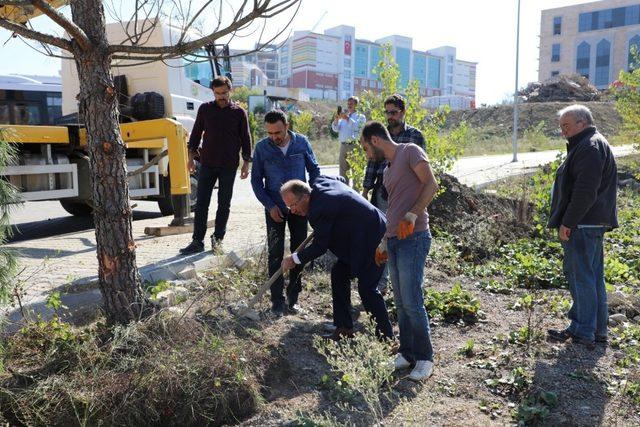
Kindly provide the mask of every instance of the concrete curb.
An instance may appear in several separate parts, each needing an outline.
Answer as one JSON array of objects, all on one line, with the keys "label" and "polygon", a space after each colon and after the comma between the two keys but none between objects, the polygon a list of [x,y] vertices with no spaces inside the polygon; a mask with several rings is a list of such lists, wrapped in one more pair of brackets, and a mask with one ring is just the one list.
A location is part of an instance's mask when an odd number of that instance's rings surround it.
[{"label": "concrete curb", "polygon": [[[198,273],[216,268],[229,268],[235,266],[240,267],[237,262],[260,255],[266,249],[266,245],[262,243],[252,245],[242,249],[218,255],[209,252],[182,257],[167,263],[155,263],[144,266],[139,269],[142,280],[153,283],[163,280],[167,281],[192,280],[197,277]],[[82,324],[95,318],[101,308],[103,301],[102,295],[99,289],[97,275],[79,279],[61,289],[61,300],[66,309],[60,311],[61,318],[68,322],[76,324]],[[24,306],[25,310],[33,316],[41,315],[43,319],[50,320],[56,312],[46,307],[46,299],[38,299]],[[19,309],[14,308],[6,312],[8,323],[3,332],[13,333],[19,330],[22,325],[23,316]]]}]

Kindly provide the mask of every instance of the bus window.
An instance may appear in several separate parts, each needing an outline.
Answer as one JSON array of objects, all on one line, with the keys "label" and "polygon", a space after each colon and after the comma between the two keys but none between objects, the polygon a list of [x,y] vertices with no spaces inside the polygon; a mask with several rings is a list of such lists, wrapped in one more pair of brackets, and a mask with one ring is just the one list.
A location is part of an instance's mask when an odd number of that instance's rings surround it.
[{"label": "bus window", "polygon": [[46,96],[48,123],[53,125],[62,115],[62,98],[60,93],[47,92]]},{"label": "bus window", "polygon": [[38,105],[34,104],[16,103],[14,106],[14,110],[15,124],[22,125],[41,124],[40,110]]},{"label": "bus window", "polygon": [[184,66],[184,70],[186,77],[205,87],[210,88],[211,82],[213,78],[213,74],[210,62],[204,49],[201,49],[197,51],[196,55],[188,55],[183,60]]},{"label": "bus window", "polygon": [[10,124],[9,107],[7,104],[0,104],[0,124]]}]

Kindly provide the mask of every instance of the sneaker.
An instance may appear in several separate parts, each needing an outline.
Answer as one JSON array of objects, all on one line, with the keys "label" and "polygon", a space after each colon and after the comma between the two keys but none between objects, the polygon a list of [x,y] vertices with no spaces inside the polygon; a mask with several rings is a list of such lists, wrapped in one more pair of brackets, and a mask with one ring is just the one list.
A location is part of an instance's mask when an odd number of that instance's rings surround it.
[{"label": "sneaker", "polygon": [[278,302],[272,304],[271,312],[277,317],[281,317],[284,315],[285,311],[285,307],[284,303],[280,302]]},{"label": "sneaker", "polygon": [[409,368],[411,365],[411,363],[405,359],[401,353],[398,353],[395,358],[391,361],[390,365],[392,366],[394,371]]},{"label": "sneaker", "polygon": [[426,360],[418,360],[414,368],[409,375],[408,378],[414,381],[420,381],[428,378],[432,375],[434,363],[430,361]]},{"label": "sneaker", "polygon": [[184,255],[188,255],[203,252],[204,250],[204,245],[201,241],[193,240],[192,241],[188,246],[179,250],[180,254]]},{"label": "sneaker", "polygon": [[573,334],[567,329],[562,330],[550,329],[547,332],[548,339],[553,341],[564,342],[572,338],[573,338]]},{"label": "sneaker", "polygon": [[598,344],[606,346],[608,345],[608,339],[607,335],[596,335],[595,338],[595,343]]},{"label": "sneaker", "polygon": [[571,341],[575,344],[579,344],[584,346],[587,350],[591,350],[590,351],[595,349],[596,345],[595,341],[585,338],[577,336],[573,336]]},{"label": "sneaker", "polygon": [[302,308],[301,308],[299,304],[294,304],[292,305],[287,305],[287,313],[290,314],[305,314],[308,312]]}]

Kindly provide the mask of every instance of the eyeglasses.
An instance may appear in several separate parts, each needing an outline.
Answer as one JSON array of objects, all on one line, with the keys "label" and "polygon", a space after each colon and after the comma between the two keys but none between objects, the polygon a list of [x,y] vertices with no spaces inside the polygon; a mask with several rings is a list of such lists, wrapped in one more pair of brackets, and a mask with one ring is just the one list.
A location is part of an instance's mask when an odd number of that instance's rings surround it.
[{"label": "eyeglasses", "polygon": [[400,110],[385,110],[385,115],[390,116],[394,115],[400,112]]},{"label": "eyeglasses", "polygon": [[288,206],[286,207],[290,210],[291,210],[297,206],[301,201],[302,199],[302,197],[300,197],[296,199],[295,202]]}]

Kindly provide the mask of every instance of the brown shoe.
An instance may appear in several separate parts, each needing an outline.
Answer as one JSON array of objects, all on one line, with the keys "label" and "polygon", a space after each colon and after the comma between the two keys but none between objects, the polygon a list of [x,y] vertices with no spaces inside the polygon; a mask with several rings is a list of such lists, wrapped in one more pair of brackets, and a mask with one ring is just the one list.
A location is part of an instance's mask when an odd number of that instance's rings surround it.
[{"label": "brown shoe", "polygon": [[339,341],[344,338],[353,338],[354,334],[353,329],[342,327],[338,327],[331,333],[322,335],[322,338],[328,340]]}]

